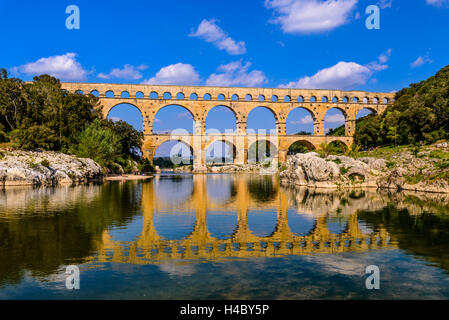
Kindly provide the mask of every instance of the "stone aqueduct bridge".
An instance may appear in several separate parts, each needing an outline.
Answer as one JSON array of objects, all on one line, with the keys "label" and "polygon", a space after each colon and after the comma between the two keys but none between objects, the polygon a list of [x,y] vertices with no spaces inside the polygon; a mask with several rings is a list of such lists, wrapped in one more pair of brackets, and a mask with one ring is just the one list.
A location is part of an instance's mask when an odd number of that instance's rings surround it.
[{"label": "stone aqueduct bridge", "polygon": [[[114,106],[125,103],[133,105],[140,110],[143,120],[144,143],[142,150],[144,156],[152,160],[156,150],[162,143],[171,140],[181,141],[191,148],[194,158],[194,165],[201,166],[205,164],[206,152],[209,146],[216,141],[222,141],[227,144],[234,146],[234,163],[243,165],[248,159],[248,148],[256,141],[269,141],[275,146],[278,153],[277,157],[280,162],[284,162],[289,148],[294,142],[301,141],[311,149],[316,149],[323,143],[339,141],[348,146],[352,145],[355,131],[355,123],[358,112],[363,109],[368,109],[375,113],[383,113],[388,105],[393,102],[394,94],[390,93],[375,93],[359,91],[284,89],[215,87],[187,86],[169,86],[125,84],[67,83],[62,83],[62,88],[72,92],[87,94],[95,92],[99,97],[105,118]],[[194,134],[161,134],[153,133],[153,122],[158,111],[168,105],[179,105],[187,109],[192,115],[195,125]],[[234,133],[228,134],[219,133],[215,134],[206,133],[206,118],[210,110],[217,106],[224,106],[228,108],[234,113],[236,120],[236,129]],[[290,111],[296,108],[303,108],[309,111],[313,119],[314,125],[314,134],[310,136],[286,135],[286,121]],[[250,112],[257,107],[266,107],[272,112],[276,121],[276,134],[260,134],[247,132],[247,119]],[[328,110],[334,108],[341,110],[345,118],[345,136],[339,137],[325,136],[324,127],[324,118]]]}]

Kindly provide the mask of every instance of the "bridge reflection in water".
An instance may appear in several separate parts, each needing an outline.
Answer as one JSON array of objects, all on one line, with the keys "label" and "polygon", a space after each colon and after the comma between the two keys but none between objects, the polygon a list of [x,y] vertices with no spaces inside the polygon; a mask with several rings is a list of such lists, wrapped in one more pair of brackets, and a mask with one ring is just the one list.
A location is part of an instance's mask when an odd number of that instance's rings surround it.
[{"label": "bridge reflection in water", "polygon": [[[180,204],[173,204],[158,197],[157,186],[165,178],[158,176],[151,182],[142,184],[141,204],[143,217],[143,226],[141,232],[134,241],[122,241],[114,239],[109,230],[105,230],[97,244],[97,254],[92,260],[102,263],[109,262],[136,264],[151,264],[169,260],[194,261],[203,259],[214,260],[231,257],[240,258],[267,257],[276,257],[288,255],[303,255],[319,253],[328,254],[357,251],[361,252],[375,249],[395,247],[387,231],[381,227],[373,231],[367,231],[359,225],[356,210],[345,212],[336,209],[334,214],[316,212],[308,213],[301,209],[301,203],[297,201],[298,193],[281,188],[275,178],[268,177],[273,181],[268,181],[271,188],[262,200],[255,192],[251,192],[251,178],[243,175],[232,180],[230,197],[224,201],[210,195],[206,184],[215,179],[226,179],[226,176],[214,175],[184,176],[192,182],[192,192],[187,192],[186,199]],[[187,236],[179,240],[168,239],[158,233],[154,219],[155,213],[176,214],[180,207],[195,212],[195,221],[193,229]],[[266,208],[271,206],[277,208],[276,225],[272,233],[267,236],[258,236],[250,229],[248,221],[248,212],[254,209]],[[208,214],[219,211],[235,213],[237,217],[237,222],[232,234],[225,238],[212,236],[207,223]],[[315,222],[312,229],[302,235],[291,231],[288,219],[291,213],[292,201],[297,205],[294,214],[307,215]],[[343,219],[345,225],[340,233],[332,233],[328,227],[328,222],[337,215]],[[330,204],[325,204],[327,209],[333,208]],[[340,203],[341,199],[337,198],[335,203]],[[360,201],[366,201],[363,197]],[[292,199],[293,193],[296,198]]]}]

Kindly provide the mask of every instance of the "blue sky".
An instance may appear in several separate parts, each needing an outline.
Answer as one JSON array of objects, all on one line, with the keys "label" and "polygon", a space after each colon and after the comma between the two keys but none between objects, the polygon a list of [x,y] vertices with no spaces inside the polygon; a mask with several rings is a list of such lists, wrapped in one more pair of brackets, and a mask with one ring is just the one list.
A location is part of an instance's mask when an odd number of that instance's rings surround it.
[{"label": "blue sky", "polygon": [[[0,51],[0,66],[6,68],[15,76],[28,80],[38,73],[49,73],[65,81],[243,86],[348,89],[391,92],[428,77],[449,63],[449,0],[322,0],[201,1],[133,1],[121,2],[99,1],[0,1],[0,33],[3,45]],[[191,127],[190,120],[175,108],[165,108],[158,115],[157,130],[164,131],[179,127]],[[289,133],[314,130],[305,112],[300,110],[288,118],[287,123]],[[366,7],[373,4],[380,6],[380,30],[369,30],[365,27]],[[67,5],[77,5],[80,10],[80,30],[66,29]],[[139,114],[127,107],[111,111],[110,117],[125,119],[139,128]],[[263,109],[254,113],[253,126],[270,129],[272,124]],[[224,108],[215,116],[211,114],[208,126],[218,128],[227,116]],[[327,128],[342,124],[337,112],[330,111]],[[233,127],[231,122],[226,121],[226,128]]]}]

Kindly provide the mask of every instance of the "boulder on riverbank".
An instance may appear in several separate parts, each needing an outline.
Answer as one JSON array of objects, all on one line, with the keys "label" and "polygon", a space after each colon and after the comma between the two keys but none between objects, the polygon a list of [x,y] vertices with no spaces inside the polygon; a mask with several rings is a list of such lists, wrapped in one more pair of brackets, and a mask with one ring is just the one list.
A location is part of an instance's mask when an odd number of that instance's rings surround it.
[{"label": "boulder on riverbank", "polygon": [[81,158],[77,158],[76,156],[53,152],[10,151],[0,153],[0,185],[3,187],[9,186],[32,185],[36,185],[53,186],[59,184],[66,184],[83,183],[102,179],[103,175],[103,171],[101,166],[91,159]]},{"label": "boulder on riverbank", "polygon": [[281,182],[290,185],[318,188],[329,188],[333,189],[344,188],[373,188],[445,193],[449,193],[448,170],[441,168],[441,163],[424,156],[416,156],[406,152],[399,153],[393,156],[389,161],[372,157],[367,157],[356,159],[350,157],[332,155],[322,158],[319,154],[312,152],[305,154],[299,154],[289,157],[280,175]]}]

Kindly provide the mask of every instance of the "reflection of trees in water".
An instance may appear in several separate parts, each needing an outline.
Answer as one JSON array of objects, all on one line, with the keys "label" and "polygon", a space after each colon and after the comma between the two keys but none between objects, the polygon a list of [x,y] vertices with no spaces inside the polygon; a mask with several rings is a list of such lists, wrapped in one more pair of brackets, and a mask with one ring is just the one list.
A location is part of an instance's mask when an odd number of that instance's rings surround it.
[{"label": "reflection of trees in water", "polygon": [[[0,206],[0,217],[3,221],[0,225],[0,286],[6,283],[18,283],[25,274],[25,270],[29,270],[32,276],[45,276],[55,273],[62,264],[78,264],[84,262],[85,258],[91,256],[95,246],[95,241],[99,240],[103,230],[113,225],[126,225],[139,210],[140,206],[141,188],[137,188],[131,183],[111,183],[103,186],[95,197],[86,202],[86,197],[80,197],[78,203],[71,198],[69,206],[64,206],[57,195],[57,190],[55,195],[59,202],[59,209],[55,209],[52,205],[50,210],[45,206],[35,207],[36,210],[21,215],[19,220],[3,214]],[[49,197],[46,201],[51,202],[53,198]]]},{"label": "reflection of trees in water", "polygon": [[411,214],[409,210],[405,209],[399,209],[391,204],[383,209],[371,212],[369,211],[359,211],[358,218],[376,230],[383,226],[388,232],[399,248],[410,254],[421,256],[427,260],[438,264],[449,275],[449,216],[424,212],[419,214]]},{"label": "reflection of trees in water", "polygon": [[271,201],[275,199],[278,190],[273,183],[273,180],[271,176],[264,176],[258,179],[248,179],[248,188],[249,192],[253,199],[263,202]]}]

